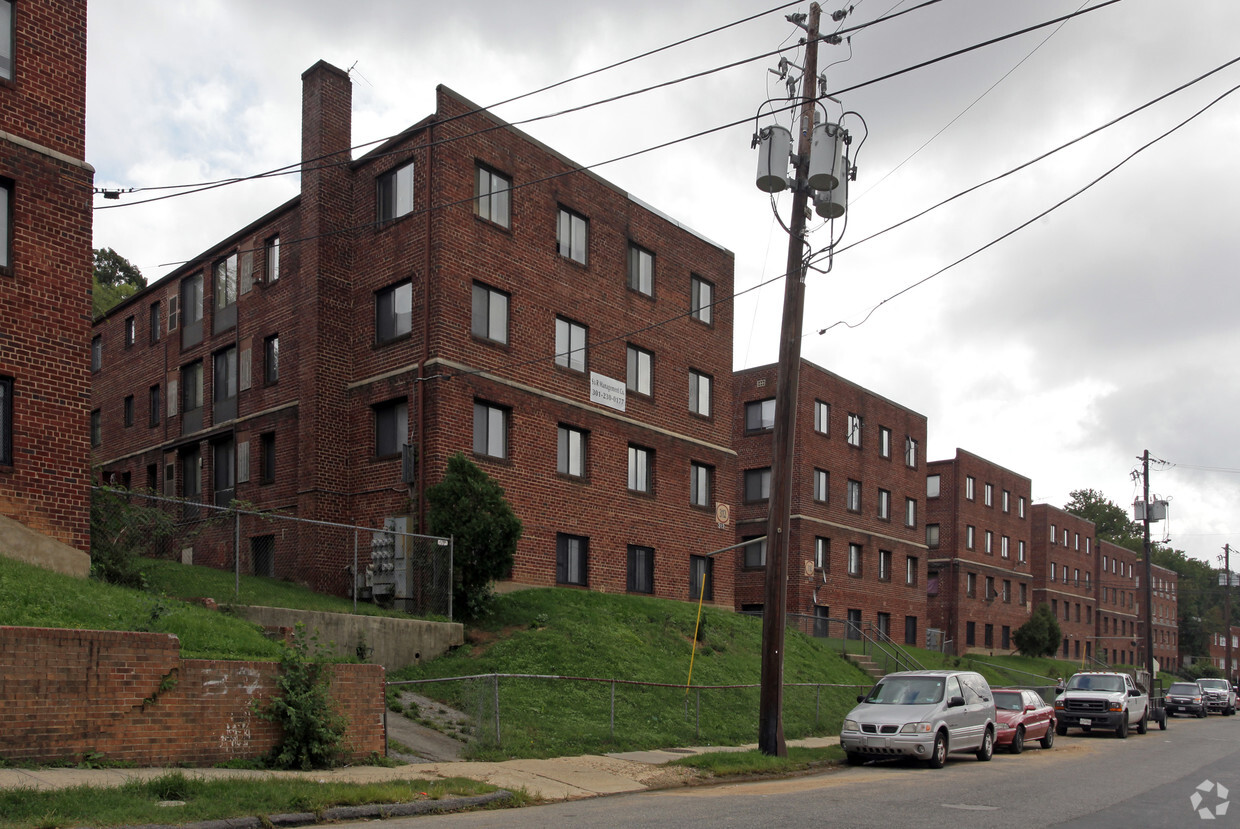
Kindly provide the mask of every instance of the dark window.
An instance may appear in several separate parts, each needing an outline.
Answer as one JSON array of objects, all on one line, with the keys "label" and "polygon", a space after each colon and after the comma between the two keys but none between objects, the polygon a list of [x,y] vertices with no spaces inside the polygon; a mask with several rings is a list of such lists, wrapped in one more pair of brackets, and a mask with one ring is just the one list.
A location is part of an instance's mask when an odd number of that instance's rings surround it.
[{"label": "dark window", "polygon": [[976,623],[973,621],[966,621],[966,646],[974,646],[976,643],[976,638],[975,631]]},{"label": "dark window", "polygon": [[713,378],[695,370],[689,370],[689,408],[690,412],[706,417],[710,417]]},{"label": "dark window", "polygon": [[[7,377],[0,377],[0,465],[13,465],[13,450],[12,446],[13,426],[13,378]],[[93,413],[92,416],[92,445],[93,443]]]},{"label": "dark window", "polygon": [[507,428],[508,414],[506,409],[491,404],[475,401],[474,406],[473,450],[477,454],[503,459],[508,458]]},{"label": "dark window", "polygon": [[755,541],[746,538],[746,541],[752,541],[743,547],[744,552],[743,557],[743,566],[746,568],[756,568],[765,566],[767,543],[766,539]]},{"label": "dark window", "polygon": [[101,445],[101,411],[97,409],[91,412],[90,421],[90,439],[92,447],[97,447]]},{"label": "dark window", "polygon": [[475,336],[503,344],[508,344],[509,310],[509,296],[503,292],[480,283],[473,283],[472,291],[471,333]]},{"label": "dark window", "polygon": [[714,469],[710,466],[695,462],[691,462],[690,469],[690,505],[709,508],[712,498]]},{"label": "dark window", "polygon": [[631,445],[628,448],[628,489],[632,492],[649,494],[653,492],[654,453],[652,449]]},{"label": "dark window", "polygon": [[582,264],[588,264],[589,223],[586,218],[561,206],[559,213],[557,228],[557,241],[559,254],[563,257],[573,260]]},{"label": "dark window", "polygon": [[830,568],[830,539],[823,537],[815,537],[815,551],[814,562],[815,568],[824,572],[829,572]]},{"label": "dark window", "polygon": [[917,616],[905,616],[905,636],[904,640],[905,644],[915,646],[918,644],[917,635]]},{"label": "dark window", "polygon": [[102,366],[102,339],[101,335],[96,335],[92,337],[91,346],[91,371],[96,372],[100,371]]},{"label": "dark window", "polygon": [[235,456],[235,445],[233,440],[229,438],[212,444],[213,453],[214,495],[216,506],[226,506],[232,501],[235,490],[236,479]]},{"label": "dark window", "polygon": [[653,383],[652,373],[653,369],[653,353],[631,345],[627,349],[626,387],[629,391],[648,396],[652,395]]},{"label": "dark window", "polygon": [[238,255],[234,253],[215,263],[213,275],[214,308],[213,321],[213,333],[218,333],[236,325],[236,305],[239,287],[238,278]]},{"label": "dark window", "polygon": [[375,295],[375,322],[376,342],[383,343],[409,334],[411,330],[412,294],[412,285],[408,281],[379,290]]},{"label": "dark window", "polygon": [[8,0],[1,0],[0,5],[0,78],[11,80],[14,75],[13,71],[14,65],[14,43],[13,4]]},{"label": "dark window", "polygon": [[158,464],[148,464],[146,470],[146,489],[152,493],[156,492],[159,484],[159,475]]},{"label": "dark window", "polygon": [[746,419],[745,431],[756,431],[773,429],[775,413],[775,398],[765,400],[748,402],[745,407]]},{"label": "dark window", "polygon": [[407,438],[407,419],[408,411],[406,399],[385,402],[374,407],[375,421],[375,453],[377,457],[393,456],[399,453]]},{"label": "dark window", "polygon": [[830,633],[830,610],[828,606],[822,606],[816,605],[814,608],[814,618],[813,635],[816,637],[829,637]]},{"label": "dark window", "polygon": [[629,592],[653,593],[653,566],[654,550],[648,547],[628,545],[628,573],[627,588]]},{"label": "dark window", "polygon": [[414,183],[414,164],[411,162],[379,177],[377,181],[377,218],[379,222],[384,222],[409,214],[413,209]]},{"label": "dark window", "polygon": [[[182,343],[182,347],[186,348],[202,342],[203,334],[202,327],[204,295],[203,288],[203,273],[197,273],[183,280],[181,284],[180,301],[180,320]],[[174,327],[170,323],[170,330]]]},{"label": "dark window", "polygon": [[265,247],[265,281],[268,283],[273,283],[279,279],[280,273],[280,237],[276,235],[267,240]]},{"label": "dark window", "polygon": [[571,477],[580,478],[585,477],[586,468],[585,464],[586,456],[586,436],[585,432],[574,427],[561,425],[557,431],[557,472]]},{"label": "dark window", "polygon": [[856,640],[861,638],[862,613],[861,609],[849,609],[847,612],[847,619],[848,623],[846,635],[848,639],[852,639]]},{"label": "dark window", "polygon": [[[0,270],[7,273],[11,271],[13,259],[12,254],[12,200],[13,186],[11,182],[5,181],[0,181],[0,233],[3,237],[0,241]],[[11,55],[11,29],[7,34],[0,30],[0,70],[2,70],[6,57],[3,52],[4,43],[10,43],[9,55]],[[10,4],[4,3],[4,7],[10,7],[10,16],[11,12]],[[0,71],[0,76],[11,77],[4,75]]]},{"label": "dark window", "polygon": [[134,316],[130,316],[125,319],[124,326],[124,348],[130,348],[136,343],[136,320]]},{"label": "dark window", "polygon": [[769,499],[770,493],[770,484],[771,468],[744,470],[745,499],[746,503],[756,502]]},{"label": "dark window", "polygon": [[260,441],[260,483],[267,484],[275,482],[276,473],[276,436],[274,432],[261,434]]},{"label": "dark window", "polygon": [[587,365],[586,361],[587,327],[566,318],[557,317],[555,332],[555,364],[579,372],[584,372]]},{"label": "dark window", "polygon": [[652,296],[653,292],[654,262],[654,254],[637,245],[630,243],[628,250],[628,277],[627,284],[629,289],[636,291],[647,296]]},{"label": "dark window", "polygon": [[250,539],[253,574],[257,576],[275,577],[275,539],[274,535],[257,536]]},{"label": "dark window", "polygon": [[713,559],[698,555],[690,555],[690,599],[713,600]]},{"label": "dark window", "polygon": [[127,395],[123,401],[123,425],[127,428],[133,426],[134,416],[134,395]]},{"label": "dark window", "polygon": [[157,301],[151,304],[149,308],[149,319],[148,323],[149,333],[149,340],[151,344],[155,344],[159,342],[161,336],[160,315],[160,303]]},{"label": "dark window", "polygon": [[181,372],[182,376],[182,412],[187,413],[201,409],[203,405],[203,374],[201,361],[197,361],[183,367]]},{"label": "dark window", "polygon": [[475,190],[476,199],[475,213],[480,217],[505,227],[510,227],[511,178],[479,165],[476,169]]},{"label": "dark window", "polygon": [[560,533],[556,537],[557,569],[557,583],[586,586],[588,582],[587,578],[588,558],[588,538]]},{"label": "dark window", "polygon": [[940,539],[940,525],[936,524],[926,524],[926,544],[929,549],[936,549],[939,547]]},{"label": "dark window", "polygon": [[238,369],[238,355],[237,348],[233,346],[216,353],[213,359],[213,417],[215,424],[237,418],[237,398],[239,386]]},{"label": "dark window", "polygon": [[713,319],[713,294],[714,288],[713,284],[693,274],[691,278],[691,286],[690,309],[692,318],[709,325]]},{"label": "dark window", "polygon": [[279,378],[279,335],[272,335],[264,339],[264,375],[266,384],[275,384]]}]

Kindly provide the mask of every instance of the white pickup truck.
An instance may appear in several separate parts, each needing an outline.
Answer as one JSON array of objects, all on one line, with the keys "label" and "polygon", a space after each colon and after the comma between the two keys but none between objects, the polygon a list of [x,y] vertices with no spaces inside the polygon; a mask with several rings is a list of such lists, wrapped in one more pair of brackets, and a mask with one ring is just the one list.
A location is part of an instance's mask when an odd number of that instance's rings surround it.
[{"label": "white pickup truck", "polygon": [[1148,696],[1128,674],[1116,672],[1083,672],[1072,675],[1055,700],[1056,728],[1058,736],[1066,735],[1068,727],[1080,727],[1085,733],[1095,728],[1114,731],[1118,738],[1126,738],[1131,727],[1141,734],[1146,733],[1149,704]]}]

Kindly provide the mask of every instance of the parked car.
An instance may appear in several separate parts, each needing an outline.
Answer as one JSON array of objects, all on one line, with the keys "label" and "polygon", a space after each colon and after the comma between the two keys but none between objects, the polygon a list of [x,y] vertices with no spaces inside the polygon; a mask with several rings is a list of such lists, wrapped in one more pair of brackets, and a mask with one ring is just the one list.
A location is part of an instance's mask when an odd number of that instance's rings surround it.
[{"label": "parked car", "polygon": [[1227,717],[1236,713],[1236,695],[1229,682],[1222,678],[1204,678],[1197,679],[1197,684],[1203,689],[1206,709],[1209,712],[1218,712]]},{"label": "parked car", "polygon": [[1195,682],[1174,682],[1168,689],[1165,698],[1165,708],[1168,716],[1172,716],[1182,713],[1202,718],[1206,716],[1206,709],[1203,689]]},{"label": "parked car", "polygon": [[1022,753],[1026,740],[1039,740],[1042,748],[1050,749],[1054,743],[1056,722],[1054,709],[1034,691],[1022,689],[993,689],[997,715],[996,748],[1006,748],[1013,754]]},{"label": "parked car", "polygon": [[871,759],[910,757],[924,761],[932,768],[942,768],[949,753],[973,752],[980,761],[989,761],[993,755],[996,730],[996,712],[992,693],[986,680],[974,671],[928,670],[888,674],[866,695],[858,696],[858,704],[846,717],[841,728],[840,741],[849,763],[855,765]]},{"label": "parked car", "polygon": [[1080,727],[1085,733],[1095,728],[1114,730],[1115,735],[1122,739],[1128,736],[1130,728],[1135,728],[1138,734],[1146,734],[1149,708],[1149,697],[1128,674],[1116,672],[1079,672],[1070,678],[1055,701],[1056,729],[1060,736],[1066,735],[1068,727]]}]

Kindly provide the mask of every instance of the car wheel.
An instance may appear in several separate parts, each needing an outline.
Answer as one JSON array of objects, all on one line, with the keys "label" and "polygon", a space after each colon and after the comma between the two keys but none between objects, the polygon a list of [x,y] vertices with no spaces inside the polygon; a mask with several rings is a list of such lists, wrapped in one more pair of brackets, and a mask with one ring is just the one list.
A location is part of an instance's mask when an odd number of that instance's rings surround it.
[{"label": "car wheel", "polygon": [[1168,715],[1164,714],[1159,720],[1159,724],[1160,730],[1167,730],[1167,725]]},{"label": "car wheel", "polygon": [[865,757],[859,753],[855,752],[846,752],[846,762],[851,766],[857,766],[862,765],[865,761]]},{"label": "car wheel", "polygon": [[1197,712],[1197,718],[1206,718],[1207,714],[1207,710],[1203,708]]},{"label": "car wheel", "polygon": [[1136,727],[1137,732],[1140,736],[1146,734],[1148,729],[1147,721],[1148,717],[1148,708],[1142,714],[1140,719]]},{"label": "car wheel", "polygon": [[1045,735],[1041,739],[1040,744],[1043,749],[1049,749],[1053,746],[1056,733],[1058,733],[1058,728],[1048,725]]},{"label": "car wheel", "polygon": [[1056,725],[1055,730],[1056,734],[1060,736],[1066,736],[1067,732],[1067,727],[1064,723],[1060,723]]},{"label": "car wheel", "polygon": [[932,749],[931,755],[927,761],[929,767],[935,769],[941,769],[945,764],[948,750],[947,739],[945,733],[941,731],[936,734]]},{"label": "car wheel", "polygon": [[1023,726],[1017,728],[1009,747],[1010,754],[1019,754],[1023,752],[1025,731]]},{"label": "car wheel", "polygon": [[976,753],[977,760],[985,762],[992,760],[994,749],[994,731],[988,728],[985,732],[981,746]]},{"label": "car wheel", "polygon": [[1116,729],[1116,737],[1120,739],[1125,739],[1128,737],[1129,725],[1127,712],[1125,711],[1122,715],[1118,726]]}]

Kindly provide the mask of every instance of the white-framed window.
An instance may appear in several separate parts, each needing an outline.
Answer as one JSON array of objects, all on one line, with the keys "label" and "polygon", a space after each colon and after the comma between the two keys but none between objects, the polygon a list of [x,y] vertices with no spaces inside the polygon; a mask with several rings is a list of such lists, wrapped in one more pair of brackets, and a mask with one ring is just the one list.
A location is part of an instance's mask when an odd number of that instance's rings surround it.
[{"label": "white-framed window", "polygon": [[585,217],[566,208],[560,206],[558,215],[557,232],[557,240],[559,256],[584,264],[588,264],[589,223]]},{"label": "white-framed window", "polygon": [[410,162],[380,176],[377,180],[377,220],[382,223],[412,213],[414,204],[414,163]]},{"label": "white-framed window", "polygon": [[644,447],[629,445],[628,450],[628,489],[633,492],[649,494],[653,491],[653,477],[654,451]]},{"label": "white-framed window", "polygon": [[574,321],[561,317],[557,317],[555,323],[555,363],[560,366],[578,372],[585,372],[587,365],[587,342],[588,332],[586,327]]},{"label": "white-framed window", "polygon": [[709,375],[693,370],[689,370],[689,412],[706,417],[711,416],[712,379]]},{"label": "white-framed window", "polygon": [[1025,506],[1026,500],[1024,496],[1018,496],[1018,517],[1023,519],[1025,516]]},{"label": "white-framed window", "polygon": [[472,286],[471,311],[471,335],[501,344],[507,344],[509,340],[510,299],[507,293],[482,283],[475,282]]},{"label": "white-framed window", "polygon": [[861,482],[849,479],[847,483],[846,492],[846,507],[849,511],[856,512],[861,512]]},{"label": "white-framed window", "polygon": [[861,545],[856,543],[849,543],[848,568],[848,575],[858,577],[862,575],[863,559],[862,555],[863,549]]},{"label": "white-framed window", "polygon": [[857,447],[861,447],[861,440],[862,418],[858,414],[850,413],[847,420],[847,427],[846,440],[849,445]]},{"label": "white-framed window", "polygon": [[826,470],[818,469],[814,470],[813,496],[815,501],[824,502],[828,502],[829,486],[829,474]]},{"label": "white-framed window", "polygon": [[134,316],[130,316],[125,319],[124,326],[124,348],[130,348],[136,343],[136,321]]},{"label": "white-framed window", "polygon": [[993,532],[990,530],[986,530],[984,540],[985,545],[984,550],[986,554],[993,554]]},{"label": "white-framed window", "polygon": [[905,461],[907,467],[912,468],[916,468],[918,455],[918,444],[916,440],[910,436],[906,436]]},{"label": "white-framed window", "polygon": [[1006,559],[1010,558],[1010,538],[1006,535],[1002,535],[1001,540],[1000,553],[1002,558]]},{"label": "white-framed window", "polygon": [[879,550],[879,581],[888,581],[891,579],[892,557],[891,551],[883,550]]},{"label": "white-framed window", "polygon": [[830,539],[825,537],[815,537],[814,560],[815,569],[826,572],[830,570]]},{"label": "white-framed window", "polygon": [[967,500],[975,500],[975,478],[972,476],[966,476],[965,487],[965,496]]},{"label": "white-framed window", "polygon": [[1052,545],[1055,544],[1057,537],[1057,528],[1055,524],[1050,524],[1049,540]]},{"label": "white-framed window", "polygon": [[966,525],[966,548],[971,550],[975,548],[975,527],[972,525]]},{"label": "white-framed window", "polygon": [[653,292],[654,264],[654,254],[647,250],[631,242],[628,247],[628,260],[627,285],[629,289],[647,296],[652,296]]},{"label": "white-framed window", "polygon": [[775,398],[770,398],[764,400],[752,401],[745,403],[745,427],[748,432],[767,430],[773,429],[775,413]]},{"label": "white-framed window", "polygon": [[504,459],[508,458],[508,410],[490,403],[474,401],[473,436],[473,450],[475,454]]},{"label": "white-framed window", "polygon": [[988,507],[993,507],[993,485],[989,483],[984,483],[984,505]]},{"label": "white-framed window", "polygon": [[268,283],[273,283],[279,280],[280,274],[280,239],[279,235],[275,235],[266,240],[265,247],[265,270],[264,281]]},{"label": "white-framed window", "polygon": [[940,539],[940,524],[926,524],[926,544],[928,548],[935,549],[939,547]]},{"label": "white-framed window", "polygon": [[[816,400],[814,404],[814,430],[818,433],[825,435],[829,434],[830,405],[824,401]],[[772,411],[774,401],[772,399]]]},{"label": "white-framed window", "polygon": [[880,457],[890,459],[892,450],[892,434],[889,428],[880,426],[879,430],[880,442],[879,447]]},{"label": "white-framed window", "polygon": [[557,583],[583,586],[587,586],[588,560],[588,538],[579,536],[557,533],[556,542]]},{"label": "white-framed window", "polygon": [[375,440],[375,457],[388,457],[398,455],[408,436],[408,403],[404,398],[385,402],[374,406]]},{"label": "white-framed window", "polygon": [[906,527],[915,527],[916,523],[917,503],[915,499],[911,498],[906,498],[905,523]]},{"label": "white-framed window", "polygon": [[976,574],[972,573],[967,573],[966,578],[966,596],[973,599],[976,595]]},{"label": "white-framed window", "polygon": [[586,469],[586,432],[571,426],[561,425],[557,429],[557,473],[576,478],[584,478]]},{"label": "white-framed window", "polygon": [[770,495],[770,485],[771,467],[744,470],[744,483],[745,499],[747,503],[757,502],[769,499]]},{"label": "white-framed window", "polygon": [[941,486],[941,476],[937,474],[927,475],[926,482],[926,494],[928,498],[936,498],[940,496]]},{"label": "white-framed window", "polygon": [[1091,555],[1091,539],[1088,537],[1086,537],[1085,542],[1085,551],[1087,555]]},{"label": "white-framed window", "polygon": [[712,283],[696,275],[692,275],[690,282],[691,295],[690,300],[690,310],[691,318],[708,325],[713,324],[713,299],[714,287]]},{"label": "white-framed window", "polygon": [[510,178],[485,166],[480,165],[476,166],[475,186],[475,214],[484,219],[505,227],[510,227],[510,204],[512,184]]},{"label": "white-framed window", "polygon": [[690,505],[709,508],[713,495],[713,481],[714,471],[713,467],[695,461],[690,463]]},{"label": "white-framed window", "polygon": [[629,344],[627,351],[626,386],[628,391],[648,396],[652,396],[653,382],[653,354],[646,350]]},{"label": "white-framed window", "polygon": [[1001,508],[1004,513],[1010,513],[1010,492],[1006,489],[1001,492]]},{"label": "white-framed window", "polygon": [[911,556],[906,557],[906,585],[916,585],[918,582],[918,575],[919,561],[917,557]]},{"label": "white-framed window", "polygon": [[375,322],[376,342],[381,344],[409,334],[411,330],[412,318],[412,284],[406,281],[382,289],[375,294]]},{"label": "white-framed window", "polygon": [[891,498],[891,493],[887,490],[879,488],[878,493],[878,518],[881,520],[890,520]]},{"label": "white-framed window", "polygon": [[1026,559],[1026,555],[1025,540],[1018,540],[1017,550],[1018,548],[1018,563],[1025,563]]}]

